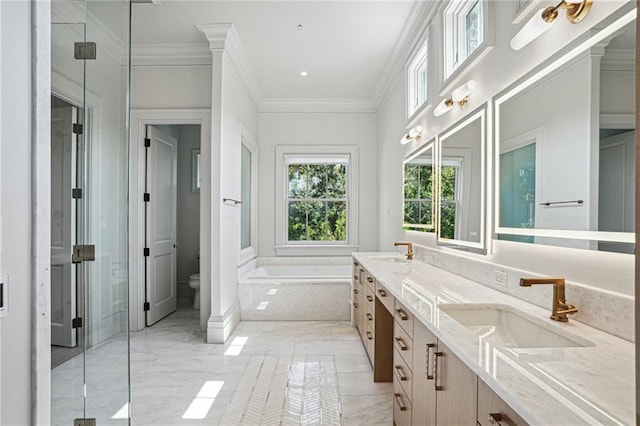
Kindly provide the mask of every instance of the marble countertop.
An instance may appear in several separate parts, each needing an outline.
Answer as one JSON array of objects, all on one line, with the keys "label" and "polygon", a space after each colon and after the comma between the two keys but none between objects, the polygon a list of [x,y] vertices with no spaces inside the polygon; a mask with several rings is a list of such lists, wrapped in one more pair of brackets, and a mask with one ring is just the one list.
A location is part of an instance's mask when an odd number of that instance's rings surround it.
[{"label": "marble countertop", "polygon": [[[503,399],[531,425],[574,425],[587,424],[630,425],[635,423],[634,344],[572,320],[562,323],[549,319],[550,309],[544,309],[420,261],[391,262],[389,257],[404,259],[397,253],[354,253],[354,258],[366,269],[423,324],[430,330]],[[506,305],[523,313],[538,324],[585,346],[540,348],[512,348],[480,337],[448,315],[438,304],[485,303]]]}]

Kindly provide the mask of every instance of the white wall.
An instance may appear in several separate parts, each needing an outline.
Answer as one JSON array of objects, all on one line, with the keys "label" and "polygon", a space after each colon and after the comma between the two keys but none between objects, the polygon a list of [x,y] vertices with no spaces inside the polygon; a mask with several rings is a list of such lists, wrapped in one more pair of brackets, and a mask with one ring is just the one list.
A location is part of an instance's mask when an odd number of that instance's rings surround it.
[{"label": "white wall", "polygon": [[211,66],[207,65],[172,66],[134,66],[132,67],[131,104],[131,109],[151,109],[210,108],[211,104]]},{"label": "white wall", "polygon": [[0,191],[1,243],[0,274],[9,274],[9,315],[0,319],[0,425],[18,425],[31,424],[31,382],[32,378],[31,367],[32,348],[31,343],[31,323],[32,275],[30,270],[32,255],[31,225],[32,207],[31,157],[32,151],[31,134],[31,6],[30,2],[4,2],[0,3],[0,50],[2,54],[0,73],[0,114]]},{"label": "white wall", "polygon": [[258,229],[259,235],[258,252],[259,256],[275,256],[275,185],[279,181],[281,170],[275,170],[275,145],[357,145],[359,149],[359,174],[358,178],[359,208],[359,217],[356,221],[359,227],[359,251],[374,251],[377,246],[376,230],[377,226],[377,186],[376,129],[376,115],[371,113],[261,113],[259,117],[259,142],[260,146],[259,165],[259,208]]},{"label": "white wall", "polygon": [[[496,17],[492,27],[495,37],[494,46],[472,67],[462,73],[445,87],[439,81],[441,34],[441,17],[437,14],[428,30],[430,47],[429,66],[432,71],[430,81],[429,102],[430,106],[410,122],[406,120],[404,94],[405,82],[404,71],[398,73],[392,89],[377,111],[378,131],[378,166],[379,198],[378,213],[380,217],[378,231],[378,246],[380,250],[390,250],[394,240],[407,239],[435,248],[435,235],[402,230],[402,158],[436,135],[443,131],[503,90],[523,75],[545,61],[550,55],[563,49],[569,41],[579,37],[604,18],[628,2],[600,2],[579,25],[572,25],[562,19],[555,23],[554,27],[521,51],[513,51],[508,43],[520,26],[513,24],[513,2],[493,1],[491,4]],[[544,274],[560,274],[570,280],[597,287],[606,285],[608,289],[616,288],[628,295],[633,282],[633,256],[597,253],[580,250],[522,246],[522,251],[498,240],[490,241],[491,255],[483,256],[464,253],[465,256]],[[477,81],[477,87],[469,98],[469,103],[464,111],[456,107],[441,117],[433,117],[432,109],[454,89],[469,79]],[[401,147],[399,141],[405,130],[419,124],[425,128],[422,140]],[[588,258],[595,261],[577,261]]]}]

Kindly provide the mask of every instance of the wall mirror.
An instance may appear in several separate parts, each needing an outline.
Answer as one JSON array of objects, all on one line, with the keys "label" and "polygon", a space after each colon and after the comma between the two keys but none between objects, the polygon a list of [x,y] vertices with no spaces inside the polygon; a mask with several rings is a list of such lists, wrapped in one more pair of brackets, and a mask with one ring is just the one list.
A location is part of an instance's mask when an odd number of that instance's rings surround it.
[{"label": "wall mirror", "polygon": [[435,139],[433,139],[407,156],[403,163],[404,188],[403,193],[403,229],[425,232],[434,232],[434,174],[435,164],[434,159]]},{"label": "wall mirror", "polygon": [[635,19],[628,13],[599,31],[595,30],[574,49],[548,62],[496,98],[495,156],[496,172],[496,228],[498,239],[624,253],[634,253],[635,110]]},{"label": "wall mirror", "polygon": [[437,206],[437,244],[447,245],[485,252],[485,222],[486,130],[486,107],[483,106],[443,133],[438,138],[436,164],[438,201]]}]

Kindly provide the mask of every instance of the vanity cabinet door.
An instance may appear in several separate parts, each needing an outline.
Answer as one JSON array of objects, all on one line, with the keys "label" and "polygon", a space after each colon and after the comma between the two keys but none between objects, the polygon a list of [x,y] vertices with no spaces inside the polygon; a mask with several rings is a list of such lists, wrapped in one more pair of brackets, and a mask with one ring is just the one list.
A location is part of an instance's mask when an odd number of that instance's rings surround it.
[{"label": "vanity cabinet door", "polygon": [[414,325],[413,340],[414,344],[413,359],[413,387],[412,398],[413,402],[412,419],[412,424],[422,426],[432,426],[436,424],[436,393],[434,385],[433,359],[436,350],[437,340],[434,334],[429,331],[421,322],[415,321]]},{"label": "vanity cabinet door", "polygon": [[512,408],[485,384],[482,380],[478,379],[478,416],[477,421],[480,426],[495,426],[499,424],[503,426],[523,426],[527,424]]},{"label": "vanity cabinet door", "polygon": [[438,342],[438,349],[435,353],[434,380],[436,392],[436,425],[446,426],[473,425],[477,423],[477,375],[471,370],[446,346],[442,342]]}]

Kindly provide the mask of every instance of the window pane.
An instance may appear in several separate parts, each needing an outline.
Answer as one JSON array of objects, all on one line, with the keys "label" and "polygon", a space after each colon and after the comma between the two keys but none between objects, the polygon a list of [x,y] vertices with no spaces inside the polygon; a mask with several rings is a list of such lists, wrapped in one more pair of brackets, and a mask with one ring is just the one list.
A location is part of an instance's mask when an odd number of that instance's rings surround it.
[{"label": "window pane", "polygon": [[[404,169],[404,199],[414,199],[418,198],[418,188],[419,170],[419,166],[414,164],[405,164]],[[415,223],[414,221],[409,223]]]},{"label": "window pane", "polygon": [[242,144],[241,157],[241,198],[243,202],[241,206],[241,249],[248,248],[251,244],[251,164],[251,152]]},{"label": "window pane", "polygon": [[326,239],[334,241],[346,241],[346,202],[339,201],[341,202],[327,202],[327,209],[326,226],[327,230]]},{"label": "window pane", "polygon": [[326,240],[327,231],[326,226],[326,216],[325,203],[320,201],[315,201],[313,202],[307,202],[307,216],[308,222],[307,231],[307,240],[315,241]]},{"label": "window pane", "polygon": [[301,164],[291,164],[288,168],[288,186],[289,190],[288,197],[291,198],[305,198],[307,190],[307,165]]},{"label": "window pane", "polygon": [[432,173],[432,165],[420,165],[419,168],[419,191],[418,198],[423,199],[431,199],[433,196]]},{"label": "window pane", "polygon": [[308,166],[308,190],[309,188],[308,197],[311,198],[326,198],[327,178],[327,172],[330,166],[326,165],[321,165],[312,164]]},{"label": "window pane", "polygon": [[327,175],[327,187],[326,198],[346,198],[346,174],[347,166],[344,164],[336,164],[332,165],[326,165]]},{"label": "window pane", "polygon": [[307,202],[291,201],[288,204],[288,241],[300,241],[307,240]]},{"label": "window pane", "polygon": [[419,221],[414,223],[426,225],[432,224],[432,200],[428,198],[428,200],[420,202],[420,214]]},{"label": "window pane", "polygon": [[411,224],[419,224],[419,201],[404,201],[404,223]]},{"label": "window pane", "polygon": [[466,46],[466,56],[468,57],[477,47],[481,43],[480,22],[480,14],[481,8],[480,1],[477,1],[465,16]]},{"label": "window pane", "polygon": [[440,226],[441,238],[455,239],[455,211],[456,207],[455,202],[448,202],[443,200],[441,203],[441,216],[440,220],[441,222]]},{"label": "window pane", "polygon": [[449,166],[443,166],[441,170],[441,175],[440,182],[441,186],[440,193],[441,199],[445,201],[456,201],[456,174],[457,168]]}]

